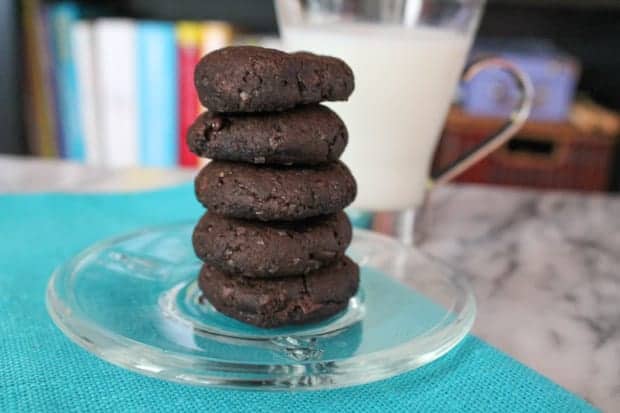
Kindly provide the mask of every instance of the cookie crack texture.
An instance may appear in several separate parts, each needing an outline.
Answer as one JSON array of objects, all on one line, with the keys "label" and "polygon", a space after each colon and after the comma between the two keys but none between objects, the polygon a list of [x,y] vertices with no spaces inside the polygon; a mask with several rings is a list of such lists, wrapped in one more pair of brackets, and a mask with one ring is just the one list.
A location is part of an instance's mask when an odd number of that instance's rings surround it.
[{"label": "cookie crack texture", "polygon": [[306,88],[301,78],[299,71],[296,75],[296,81],[298,92],[300,97],[304,95]]},{"label": "cookie crack texture", "polygon": [[302,277],[302,281],[303,289],[304,294],[309,295],[310,293],[309,289],[308,288],[306,275],[305,274],[300,277]]}]

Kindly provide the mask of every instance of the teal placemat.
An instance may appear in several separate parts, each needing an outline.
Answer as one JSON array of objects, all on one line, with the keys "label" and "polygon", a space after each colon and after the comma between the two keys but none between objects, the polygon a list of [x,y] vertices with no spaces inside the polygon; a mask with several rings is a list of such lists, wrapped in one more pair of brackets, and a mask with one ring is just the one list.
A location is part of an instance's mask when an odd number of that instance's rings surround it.
[{"label": "teal placemat", "polygon": [[0,412],[74,411],[163,412],[202,411],[303,412],[307,411],[402,412],[583,412],[596,411],[589,404],[473,336],[468,338],[456,349],[436,362],[412,372],[379,382],[345,389],[304,393],[235,391],[184,386],[141,376],[111,365],[91,355],[66,339],[50,320],[46,312],[44,298],[48,277],[56,266],[96,241],[145,226],[196,219],[203,211],[194,199],[192,186],[188,185],[155,192],[111,195],[71,195],[53,194],[0,196]]}]

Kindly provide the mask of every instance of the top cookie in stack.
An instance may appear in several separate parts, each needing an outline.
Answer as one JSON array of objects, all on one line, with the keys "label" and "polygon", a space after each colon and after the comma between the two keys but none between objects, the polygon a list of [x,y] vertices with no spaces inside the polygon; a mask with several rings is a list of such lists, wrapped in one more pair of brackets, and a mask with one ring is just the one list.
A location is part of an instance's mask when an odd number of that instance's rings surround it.
[{"label": "top cookie in stack", "polygon": [[347,167],[338,160],[348,142],[347,130],[340,118],[329,109],[318,104],[322,101],[346,100],[352,92],[354,83],[352,70],[339,59],[305,53],[288,54],[280,51],[248,46],[221,49],[204,56],[195,69],[195,82],[200,100],[209,111],[199,116],[188,132],[187,139],[190,149],[199,156],[215,159],[196,176],[195,187],[197,198],[209,211],[201,219],[194,231],[193,244],[197,255],[205,262],[198,281],[203,294],[217,310],[236,319],[263,327],[271,327],[312,322],[332,316],[345,308],[358,286],[358,267],[343,254],[351,240],[351,224],[342,210],[352,202],[356,194],[356,184]]},{"label": "top cookie in stack", "polygon": [[354,78],[351,69],[340,59],[303,52],[289,54],[277,50],[250,46],[223,48],[204,56],[195,69],[195,84],[200,101],[210,112],[265,112],[286,110],[300,105],[318,103],[325,101],[343,101],[348,99],[354,88]]}]

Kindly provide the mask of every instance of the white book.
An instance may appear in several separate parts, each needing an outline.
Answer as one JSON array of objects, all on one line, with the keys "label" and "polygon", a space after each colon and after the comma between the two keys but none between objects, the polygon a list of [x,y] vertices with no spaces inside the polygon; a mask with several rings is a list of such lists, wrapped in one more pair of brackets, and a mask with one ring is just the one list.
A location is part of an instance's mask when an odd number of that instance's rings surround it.
[{"label": "white book", "polygon": [[207,21],[203,23],[203,27],[201,39],[201,54],[204,55],[221,48],[231,45],[233,40],[234,32],[233,26],[226,22],[214,21]]},{"label": "white book", "polygon": [[112,167],[136,166],[139,161],[137,104],[136,53],[136,39],[137,25],[133,20],[127,19],[105,18],[95,20],[93,24],[94,54],[96,85],[96,94],[98,101],[97,118],[104,165]]},{"label": "white book", "polygon": [[78,91],[80,106],[78,109],[83,132],[85,148],[85,157],[86,163],[93,165],[100,165],[103,163],[102,150],[98,136],[99,130],[97,122],[97,114],[96,83],[93,49],[94,45],[92,23],[88,21],[79,21],[72,26],[73,57],[76,66]]}]

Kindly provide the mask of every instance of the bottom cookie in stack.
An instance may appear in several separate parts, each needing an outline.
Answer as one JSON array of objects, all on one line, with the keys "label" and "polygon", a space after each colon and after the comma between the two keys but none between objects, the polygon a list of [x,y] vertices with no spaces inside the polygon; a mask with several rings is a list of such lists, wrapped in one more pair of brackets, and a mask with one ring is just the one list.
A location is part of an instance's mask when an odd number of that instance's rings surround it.
[{"label": "bottom cookie in stack", "polygon": [[264,328],[273,328],[287,325],[304,324],[325,319],[340,312],[346,308],[350,299],[357,291],[359,283],[359,267],[346,256],[334,263],[306,275],[264,279],[228,275],[208,264],[204,264],[200,273],[198,283],[204,297],[220,312],[235,319]]}]

